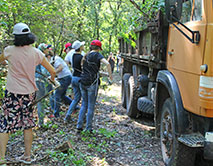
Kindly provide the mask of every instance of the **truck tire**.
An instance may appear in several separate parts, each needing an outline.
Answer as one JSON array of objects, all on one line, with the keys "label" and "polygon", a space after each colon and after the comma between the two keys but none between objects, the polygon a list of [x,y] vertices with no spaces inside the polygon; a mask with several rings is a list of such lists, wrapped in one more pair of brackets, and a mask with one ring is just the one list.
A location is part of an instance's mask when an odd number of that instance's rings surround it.
[{"label": "truck tire", "polygon": [[134,77],[132,76],[130,76],[128,82],[128,86],[126,88],[126,98],[127,102],[126,106],[127,108],[126,107],[126,112],[129,117],[134,118],[136,117],[138,113],[137,104],[137,99],[139,98],[139,94],[137,90],[137,88],[134,81]]},{"label": "truck tire", "polygon": [[131,75],[130,73],[125,73],[123,76],[122,82],[121,97],[122,105],[125,109],[126,107],[126,91],[125,90],[127,86],[129,78]]},{"label": "truck tire", "polygon": [[160,131],[160,138],[161,148],[163,159],[164,162],[166,166],[193,166],[195,161],[195,150],[179,142],[175,133],[175,125],[175,120],[174,114],[175,112],[174,105],[172,102],[171,98],[169,98],[164,102],[161,116]]}]

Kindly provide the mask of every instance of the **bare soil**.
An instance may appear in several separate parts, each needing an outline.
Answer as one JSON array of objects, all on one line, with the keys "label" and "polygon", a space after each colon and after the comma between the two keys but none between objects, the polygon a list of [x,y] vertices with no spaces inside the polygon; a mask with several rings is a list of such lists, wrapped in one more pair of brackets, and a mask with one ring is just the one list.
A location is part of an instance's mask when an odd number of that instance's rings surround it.
[{"label": "bare soil", "polygon": [[[130,119],[125,113],[126,110],[121,107],[121,80],[118,73],[114,73],[114,83],[108,86],[106,90],[100,88],[95,111],[94,121],[93,125],[94,129],[93,133],[89,133],[83,132],[79,135],[76,131],[76,127],[78,112],[72,115],[74,121],[69,124],[65,124],[63,120],[67,107],[63,106],[64,111],[62,113],[60,119],[53,119],[45,118],[46,124],[44,128],[34,128],[34,139],[32,148],[32,152],[36,160],[32,165],[55,166],[71,165],[88,166],[164,166],[162,160],[159,139],[155,137],[154,132],[155,129],[153,123],[153,119]],[[11,135],[7,148],[7,156],[11,161],[10,165],[22,165],[19,163],[15,162],[14,158],[24,153],[24,141],[22,132],[20,132]],[[69,144],[69,150],[66,149],[66,144],[67,141]],[[65,148],[61,147],[64,143]]]}]

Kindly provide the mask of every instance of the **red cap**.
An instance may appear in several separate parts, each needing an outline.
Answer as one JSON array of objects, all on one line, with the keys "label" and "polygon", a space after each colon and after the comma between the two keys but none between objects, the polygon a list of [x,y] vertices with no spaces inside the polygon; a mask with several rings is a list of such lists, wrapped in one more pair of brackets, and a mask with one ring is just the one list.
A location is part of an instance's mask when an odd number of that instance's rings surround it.
[{"label": "red cap", "polygon": [[65,46],[64,52],[66,52],[66,49],[72,45],[71,43],[66,43]]},{"label": "red cap", "polygon": [[93,40],[91,43],[91,45],[99,46],[102,51],[102,46],[101,48],[102,45],[100,41],[98,40]]}]

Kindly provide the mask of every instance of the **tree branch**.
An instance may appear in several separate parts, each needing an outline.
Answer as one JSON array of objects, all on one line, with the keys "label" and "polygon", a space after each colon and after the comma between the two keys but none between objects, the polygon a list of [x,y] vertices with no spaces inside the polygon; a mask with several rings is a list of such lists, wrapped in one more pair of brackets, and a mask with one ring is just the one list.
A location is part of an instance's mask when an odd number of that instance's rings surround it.
[{"label": "tree branch", "polygon": [[140,7],[139,5],[138,7],[138,5],[135,1],[131,0],[129,0],[139,11],[143,13],[143,15],[146,15],[144,16],[149,17],[149,15],[148,15],[143,11],[142,10]]}]

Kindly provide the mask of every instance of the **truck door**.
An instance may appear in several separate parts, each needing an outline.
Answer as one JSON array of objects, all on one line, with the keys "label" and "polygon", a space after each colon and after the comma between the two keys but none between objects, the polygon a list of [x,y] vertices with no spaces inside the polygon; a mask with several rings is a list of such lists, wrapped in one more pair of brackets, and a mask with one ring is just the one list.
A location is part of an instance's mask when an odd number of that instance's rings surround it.
[{"label": "truck door", "polygon": [[[167,51],[167,67],[169,71],[173,74],[177,81],[180,91],[184,107],[184,108],[193,113],[200,114],[199,93],[198,94],[199,88],[199,77],[201,73],[200,68],[203,62],[203,58],[206,38],[206,26],[207,28],[206,13],[207,6],[210,1],[198,0],[187,0],[183,2],[182,11],[181,22],[193,31],[199,31],[200,35],[200,40],[199,44],[195,44],[190,41],[172,25],[170,25],[169,31]],[[190,33],[183,27],[176,24],[183,32],[190,36]]]}]

